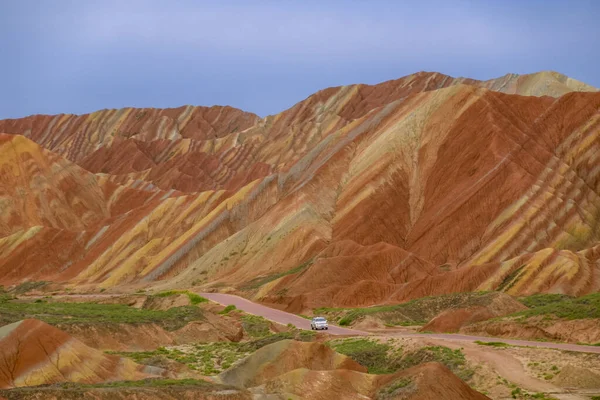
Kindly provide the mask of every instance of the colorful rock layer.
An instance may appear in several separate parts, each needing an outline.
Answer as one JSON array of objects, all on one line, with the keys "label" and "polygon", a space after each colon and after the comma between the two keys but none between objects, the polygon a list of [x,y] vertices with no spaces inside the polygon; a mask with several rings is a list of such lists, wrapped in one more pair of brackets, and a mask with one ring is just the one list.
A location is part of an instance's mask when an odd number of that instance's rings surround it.
[{"label": "colorful rock layer", "polygon": [[87,115],[36,116],[0,122],[0,188],[0,284],[12,284],[27,280],[51,280],[84,287],[107,287],[144,284],[170,288],[198,285],[230,286],[255,299],[297,310],[320,306],[356,306],[397,302],[428,295],[470,290],[498,290],[518,295],[549,291],[578,295],[600,290],[600,165],[600,92],[561,74],[545,72],[531,75],[511,75],[484,82],[432,73],[420,73],[374,86],[355,85],[322,90],[280,114],[263,118],[228,107],[185,107],[168,110],[144,109],[106,110]]}]

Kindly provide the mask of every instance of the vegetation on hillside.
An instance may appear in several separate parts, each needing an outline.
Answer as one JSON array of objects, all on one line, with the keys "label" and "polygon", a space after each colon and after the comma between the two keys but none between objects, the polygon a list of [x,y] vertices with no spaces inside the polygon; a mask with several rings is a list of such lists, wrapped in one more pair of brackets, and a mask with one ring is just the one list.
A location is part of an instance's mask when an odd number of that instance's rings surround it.
[{"label": "vegetation on hillside", "polygon": [[153,295],[153,297],[168,297],[176,295],[184,294],[187,295],[192,305],[196,305],[204,302],[208,302],[208,299],[205,298],[197,294],[184,290],[169,290],[171,291],[166,291]]},{"label": "vegetation on hillside", "polygon": [[168,310],[157,310],[139,309],[120,304],[72,303],[50,302],[41,301],[31,302],[25,302],[11,299],[10,296],[2,295],[0,299],[0,326],[29,318],[37,319],[53,325],[85,323],[86,324],[134,324],[155,323],[168,330],[177,330],[192,321],[204,320],[203,312],[200,308],[193,306],[176,307]]},{"label": "vegetation on hillside", "polygon": [[377,394],[376,400],[391,400],[405,397],[407,393],[413,392],[416,388],[411,379],[407,378],[400,378],[393,381],[379,390]]},{"label": "vegetation on hillside", "polygon": [[399,362],[402,355],[401,349],[395,350],[388,344],[365,338],[350,338],[352,339],[334,340],[327,343],[332,349],[339,353],[346,355],[367,368],[369,373],[376,374],[385,374],[392,373],[399,369]]},{"label": "vegetation on hillside", "polygon": [[397,325],[401,326],[412,325],[423,325],[444,310],[451,308],[458,308],[477,305],[487,305],[491,300],[495,293],[491,292],[475,292],[471,293],[456,293],[438,296],[426,297],[414,300],[401,304],[348,309],[346,308],[319,308],[314,310],[314,314],[327,316],[331,320],[343,326],[348,326],[360,318],[368,315],[372,315],[379,318],[389,325]]},{"label": "vegetation on hillside", "polygon": [[460,378],[467,381],[474,375],[474,371],[470,368],[465,359],[464,353],[460,349],[454,350],[444,346],[428,346],[409,352],[403,352],[402,348],[394,346],[392,341],[386,343],[366,338],[349,338],[351,339],[334,340],[326,343],[336,351],[348,356],[367,368],[369,373],[378,374],[387,374],[428,362],[438,362],[443,364]]},{"label": "vegetation on hillside", "polygon": [[244,330],[248,333],[248,335],[254,338],[258,337],[262,337],[268,335],[270,331],[270,322],[264,318],[259,316],[251,315],[243,315],[242,318],[242,326]]},{"label": "vegetation on hillside", "polygon": [[559,294],[536,294],[526,297],[520,297],[518,300],[526,306],[530,308],[535,308],[549,305],[555,303],[559,303],[565,300],[570,299],[570,296]]},{"label": "vegetation on hillside", "polygon": [[[457,293],[438,296],[420,298],[401,304],[378,306],[363,308],[318,308],[313,311],[314,315],[322,315],[339,325],[346,326],[350,325],[361,318],[370,315],[376,317],[390,326],[423,325],[444,310],[449,309],[489,304],[496,292],[475,292],[473,293]],[[558,318],[569,319],[600,318],[600,292],[577,298],[559,294],[539,294],[517,299],[530,309],[507,316],[512,317],[527,318],[541,315],[548,317],[554,316]]]},{"label": "vegetation on hillside", "polygon": [[291,339],[303,341],[313,341],[316,335],[310,331],[293,331],[273,334],[267,333],[264,337],[246,342],[216,342],[203,344],[187,345],[168,347],[161,347],[153,351],[135,352],[108,352],[112,354],[116,354],[130,358],[140,364],[159,366],[165,365],[165,360],[171,360],[185,365],[189,368],[208,376],[217,374],[229,368],[237,361],[265,346],[282,340]]},{"label": "vegetation on hillside", "polygon": [[227,305],[223,310],[219,312],[220,313],[218,314],[225,315],[231,312],[232,311],[237,310],[236,306],[234,305]]},{"label": "vegetation on hillside", "polygon": [[547,294],[543,294],[526,297],[519,299],[531,309],[529,309],[512,315],[523,318],[527,318],[537,316],[554,316],[558,318],[570,320],[592,318],[600,318],[600,293],[595,293],[577,298],[570,297],[562,295]]}]

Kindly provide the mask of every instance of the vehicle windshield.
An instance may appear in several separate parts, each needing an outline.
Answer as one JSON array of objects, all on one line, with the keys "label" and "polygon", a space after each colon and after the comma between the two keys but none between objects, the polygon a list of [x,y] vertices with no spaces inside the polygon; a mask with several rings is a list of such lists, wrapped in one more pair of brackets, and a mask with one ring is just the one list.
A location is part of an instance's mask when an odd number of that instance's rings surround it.
[{"label": "vehicle windshield", "polygon": [[314,318],[314,321],[319,322],[326,322],[326,319],[322,317],[317,317],[319,318]]}]

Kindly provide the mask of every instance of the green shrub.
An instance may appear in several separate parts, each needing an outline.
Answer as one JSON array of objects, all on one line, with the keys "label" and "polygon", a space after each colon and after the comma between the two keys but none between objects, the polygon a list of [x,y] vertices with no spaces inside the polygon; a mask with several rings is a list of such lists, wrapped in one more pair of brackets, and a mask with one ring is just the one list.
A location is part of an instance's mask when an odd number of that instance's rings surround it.
[{"label": "green shrub", "polygon": [[187,295],[192,305],[196,305],[201,303],[208,302],[208,299],[205,298],[197,294],[189,292],[186,292]]},{"label": "green shrub", "polygon": [[243,329],[247,332],[249,336],[254,337],[262,337],[270,334],[270,322],[262,317],[253,315],[244,315],[242,318],[242,325]]},{"label": "green shrub", "polygon": [[346,355],[368,369],[368,372],[374,374],[386,374],[395,372],[399,367],[397,360],[390,356],[392,348],[387,344],[381,343],[365,338],[353,338],[340,341],[333,341],[326,343],[337,352]]},{"label": "green shrub", "polygon": [[192,305],[196,305],[204,302],[208,302],[208,299],[194,293],[184,290],[171,290],[165,291],[152,296],[161,298],[173,296],[183,294],[187,295]]},{"label": "green shrub", "polygon": [[506,343],[502,342],[485,342],[477,340],[477,341],[474,342],[479,345],[494,347],[498,347],[502,348],[506,347],[510,347],[510,345]]},{"label": "green shrub", "polygon": [[224,315],[229,313],[230,312],[237,309],[235,305],[228,305],[220,312],[218,313]]}]

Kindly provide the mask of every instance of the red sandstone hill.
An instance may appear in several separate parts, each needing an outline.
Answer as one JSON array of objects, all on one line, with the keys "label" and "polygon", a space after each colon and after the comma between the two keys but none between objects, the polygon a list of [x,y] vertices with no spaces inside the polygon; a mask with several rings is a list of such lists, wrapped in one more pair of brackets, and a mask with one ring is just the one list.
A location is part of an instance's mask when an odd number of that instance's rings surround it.
[{"label": "red sandstone hill", "polygon": [[599,208],[600,92],[555,72],[519,76],[511,75],[484,82],[424,72],[376,85],[355,85],[322,90],[282,113],[264,118],[227,107],[186,107],[169,110],[143,109],[106,110],[87,115],[36,116],[0,122],[0,145],[0,284],[47,279],[85,287],[109,287],[136,283],[164,287],[233,286],[247,296],[297,309],[320,306],[356,306],[390,302],[455,291],[498,290],[518,295],[549,291],[580,295],[600,289]]},{"label": "red sandstone hill", "polygon": [[37,320],[29,319],[0,327],[0,389],[65,382],[96,383],[123,380],[135,380],[161,376],[166,372],[160,368],[140,365],[128,359],[106,354],[98,350],[89,347],[60,330]]}]

